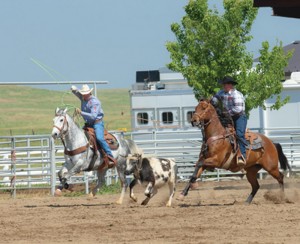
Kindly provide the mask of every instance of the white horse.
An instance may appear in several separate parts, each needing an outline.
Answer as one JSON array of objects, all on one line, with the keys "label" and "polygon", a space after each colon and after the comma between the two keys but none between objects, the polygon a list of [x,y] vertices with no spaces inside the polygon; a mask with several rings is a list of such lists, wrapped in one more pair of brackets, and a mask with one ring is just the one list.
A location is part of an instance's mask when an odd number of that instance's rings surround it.
[{"label": "white horse", "polygon": [[[90,171],[97,170],[97,175],[98,179],[96,187],[91,191],[92,196],[95,196],[97,192],[105,181],[105,175],[107,168],[106,169],[102,167],[104,162],[102,157],[98,150],[94,155],[94,151],[89,144],[89,142],[83,130],[77,126],[71,117],[67,113],[67,109],[61,109],[57,108],[55,114],[53,121],[53,125],[52,136],[54,139],[61,138],[65,149],[65,161],[61,169],[58,174],[61,184],[56,191],[56,195],[60,195],[63,188],[68,189],[69,187],[68,181],[70,177],[82,171]],[[128,154],[141,153],[141,152],[133,141],[128,139],[123,139],[116,135],[114,135],[119,143],[118,149],[112,151],[113,155],[117,160],[117,169],[122,189],[120,197],[117,202],[118,204],[122,204],[124,196],[127,186],[126,177],[124,173],[126,169],[126,161]]]}]

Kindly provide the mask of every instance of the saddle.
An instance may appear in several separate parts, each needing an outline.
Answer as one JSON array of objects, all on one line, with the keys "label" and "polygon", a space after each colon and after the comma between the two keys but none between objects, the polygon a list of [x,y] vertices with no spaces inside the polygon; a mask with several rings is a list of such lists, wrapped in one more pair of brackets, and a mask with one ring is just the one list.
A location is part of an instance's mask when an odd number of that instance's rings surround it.
[{"label": "saddle", "polygon": [[111,150],[117,150],[119,147],[119,143],[115,136],[107,131],[108,130],[104,130],[104,138],[109,146]]},{"label": "saddle", "polygon": [[[260,136],[256,133],[250,132],[250,130],[247,130],[245,134],[245,138],[247,142],[246,148],[247,152],[247,155],[249,155],[250,151],[253,150],[262,149],[263,147],[262,140]],[[229,140],[232,146],[232,150],[228,157],[229,158],[224,159],[224,162],[221,164],[223,165],[222,168],[227,169],[229,169],[233,159],[236,158],[236,160],[241,155],[237,141],[238,140],[235,133],[234,132],[235,135],[231,137],[229,137]]]},{"label": "saddle", "polygon": [[[110,159],[98,142],[97,142],[95,133],[93,128],[87,127],[82,128],[84,129],[85,134],[89,141],[89,143],[94,152],[98,152],[96,151],[99,150],[103,158],[104,162],[103,167],[99,168],[99,170],[105,168],[107,165],[107,168],[111,168],[115,166],[116,165],[112,164],[109,163]],[[119,147],[119,143],[115,136],[110,133],[106,130],[104,132],[104,138],[106,141],[111,150],[117,150]],[[115,164],[115,160],[111,159],[112,160]]]}]

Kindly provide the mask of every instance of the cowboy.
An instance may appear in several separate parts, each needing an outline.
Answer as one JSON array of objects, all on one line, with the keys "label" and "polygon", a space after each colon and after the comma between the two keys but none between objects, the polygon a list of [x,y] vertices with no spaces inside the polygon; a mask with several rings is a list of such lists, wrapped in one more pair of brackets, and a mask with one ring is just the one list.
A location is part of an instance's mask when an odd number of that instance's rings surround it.
[{"label": "cowboy", "polygon": [[218,81],[222,85],[223,89],[221,90],[213,97],[212,102],[213,104],[217,104],[218,98],[222,101],[224,106],[227,110],[233,121],[238,143],[240,149],[241,155],[238,156],[238,166],[244,167],[246,163],[246,147],[245,147],[247,143],[245,139],[245,134],[247,123],[247,118],[245,112],[245,101],[244,97],[242,93],[235,89],[235,85],[238,83],[231,77],[227,76],[222,79]]},{"label": "cowboy", "polygon": [[106,142],[104,138],[104,124],[103,120],[104,114],[103,110],[101,106],[101,102],[94,96],[93,97],[92,92],[93,88],[90,89],[88,85],[84,84],[79,91],[76,86],[71,86],[71,90],[73,94],[77,96],[81,101],[81,109],[77,108],[75,111],[82,116],[86,123],[86,126],[90,127],[94,129],[97,141],[101,147],[107,155],[111,165],[116,164],[116,161],[113,156],[111,150]]}]

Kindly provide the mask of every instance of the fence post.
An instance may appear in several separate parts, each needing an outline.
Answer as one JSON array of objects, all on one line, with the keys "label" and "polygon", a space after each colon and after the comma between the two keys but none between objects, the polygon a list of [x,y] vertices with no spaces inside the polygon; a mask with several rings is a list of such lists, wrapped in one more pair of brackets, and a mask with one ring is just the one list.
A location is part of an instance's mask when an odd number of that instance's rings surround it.
[{"label": "fence post", "polygon": [[[31,170],[30,172],[31,167],[31,163],[29,163],[28,162],[30,162],[31,156],[29,149],[27,152],[27,158],[28,158],[27,164],[27,168],[30,170],[27,171],[28,179],[28,188],[31,188],[32,184],[31,183]],[[30,141],[29,136],[26,140],[26,147],[29,148],[30,148]]]},{"label": "fence post", "polygon": [[55,148],[54,140],[50,135],[49,139],[50,137],[50,162],[51,160],[50,164],[51,176],[50,180],[51,188],[51,194],[53,197],[55,193],[56,181],[56,165]]},{"label": "fence post", "polygon": [[89,177],[88,172],[84,172],[84,176],[85,188],[85,193],[88,194],[89,194]]},{"label": "fence post", "polygon": [[12,138],[13,148],[13,150],[11,152],[11,172],[12,176],[10,185],[11,189],[11,197],[14,198],[16,197],[16,154],[14,149],[15,147],[14,138]]}]

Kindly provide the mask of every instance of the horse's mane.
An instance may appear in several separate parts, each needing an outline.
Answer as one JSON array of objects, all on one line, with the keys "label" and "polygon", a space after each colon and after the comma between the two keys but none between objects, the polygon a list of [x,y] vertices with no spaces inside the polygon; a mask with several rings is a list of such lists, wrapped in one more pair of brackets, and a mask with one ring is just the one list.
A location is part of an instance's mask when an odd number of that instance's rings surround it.
[{"label": "horse's mane", "polygon": [[219,97],[215,96],[216,97],[218,102],[216,103],[211,102],[212,105],[215,109],[219,119],[221,123],[224,128],[231,127],[233,126],[233,122],[232,118],[223,103],[220,99]]}]

